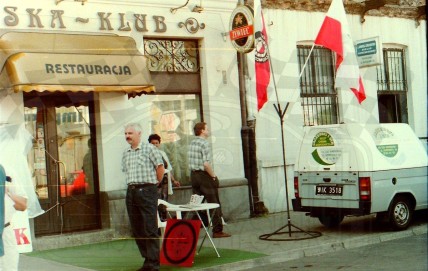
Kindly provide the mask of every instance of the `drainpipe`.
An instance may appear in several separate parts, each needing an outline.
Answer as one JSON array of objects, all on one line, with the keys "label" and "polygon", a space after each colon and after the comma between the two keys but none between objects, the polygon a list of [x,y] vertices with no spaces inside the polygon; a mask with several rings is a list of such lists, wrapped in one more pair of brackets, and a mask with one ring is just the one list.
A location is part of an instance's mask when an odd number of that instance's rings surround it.
[{"label": "drainpipe", "polygon": [[[250,213],[251,217],[263,215],[269,212],[262,201],[260,201],[258,187],[258,177],[257,156],[256,149],[255,126],[255,121],[247,121],[247,114],[246,91],[245,77],[247,64],[245,54],[238,52],[237,55],[238,66],[239,82],[240,104],[241,108],[241,134],[245,176],[248,181],[249,202],[250,208]],[[237,5],[243,5],[245,1],[239,0]]]}]

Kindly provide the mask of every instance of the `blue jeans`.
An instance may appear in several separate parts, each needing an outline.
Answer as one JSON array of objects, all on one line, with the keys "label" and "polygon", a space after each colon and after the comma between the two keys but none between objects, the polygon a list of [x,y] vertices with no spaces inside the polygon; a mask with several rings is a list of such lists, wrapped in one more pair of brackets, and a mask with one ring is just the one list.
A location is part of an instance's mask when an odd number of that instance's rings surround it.
[{"label": "blue jeans", "polygon": [[126,199],[126,204],[129,218],[132,230],[135,240],[140,252],[141,256],[145,258],[143,268],[154,270],[159,270],[160,266],[160,242],[157,221],[158,196],[157,191],[157,185],[139,186],[135,186],[129,185],[127,190]]}]

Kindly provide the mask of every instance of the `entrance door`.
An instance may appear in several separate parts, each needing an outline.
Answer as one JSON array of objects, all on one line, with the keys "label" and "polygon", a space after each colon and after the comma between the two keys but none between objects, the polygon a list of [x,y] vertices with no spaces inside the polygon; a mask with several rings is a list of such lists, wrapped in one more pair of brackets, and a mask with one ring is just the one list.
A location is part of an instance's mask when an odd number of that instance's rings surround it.
[{"label": "entrance door", "polygon": [[25,118],[26,128],[34,137],[33,149],[29,153],[28,157],[33,173],[33,181],[41,206],[46,212],[42,215],[35,218],[35,232],[36,236],[81,230],[88,230],[100,228],[98,177],[96,165],[95,130],[93,108],[93,95],[85,93],[41,93],[33,92],[24,94]]}]

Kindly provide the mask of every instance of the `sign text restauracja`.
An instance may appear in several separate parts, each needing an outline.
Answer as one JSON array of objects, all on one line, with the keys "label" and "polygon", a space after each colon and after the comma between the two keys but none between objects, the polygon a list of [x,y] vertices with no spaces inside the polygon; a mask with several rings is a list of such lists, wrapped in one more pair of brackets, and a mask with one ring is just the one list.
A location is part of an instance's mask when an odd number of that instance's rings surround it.
[{"label": "sign text restauracja", "polygon": [[85,64],[87,65],[77,64],[45,64],[46,73],[51,74],[72,74],[95,75],[99,74],[108,75],[133,75],[129,66],[107,65],[91,65]]}]

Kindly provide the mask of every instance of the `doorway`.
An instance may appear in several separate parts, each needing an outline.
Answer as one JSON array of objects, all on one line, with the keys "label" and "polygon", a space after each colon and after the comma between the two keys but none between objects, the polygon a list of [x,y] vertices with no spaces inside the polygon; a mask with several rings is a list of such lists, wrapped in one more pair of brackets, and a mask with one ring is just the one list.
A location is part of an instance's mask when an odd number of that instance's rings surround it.
[{"label": "doorway", "polygon": [[44,214],[35,218],[34,223],[35,236],[37,236],[84,230],[90,230],[100,228],[100,214],[98,180],[96,161],[95,122],[94,112],[93,93],[55,92],[34,92],[24,93],[25,124],[27,129],[33,136],[34,140],[32,149],[29,153],[28,158],[32,173],[35,190],[42,208],[46,210]]}]

